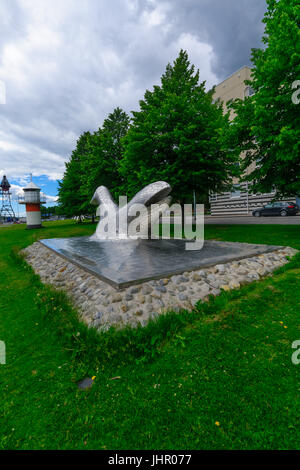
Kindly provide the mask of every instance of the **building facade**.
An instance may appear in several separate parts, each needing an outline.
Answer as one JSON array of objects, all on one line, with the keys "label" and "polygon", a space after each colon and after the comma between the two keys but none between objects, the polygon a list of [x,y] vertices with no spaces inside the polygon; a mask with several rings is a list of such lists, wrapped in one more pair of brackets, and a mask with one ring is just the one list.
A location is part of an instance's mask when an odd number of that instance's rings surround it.
[{"label": "building facade", "polygon": [[[249,191],[250,183],[245,182],[241,183],[236,178],[232,191],[219,194],[211,194],[210,199],[211,211],[211,215],[216,216],[232,216],[251,215],[254,210],[272,201],[276,196],[276,192],[260,194],[254,194]],[[224,112],[227,112],[227,108],[226,103],[232,100],[238,99],[244,99],[254,93],[250,86],[244,83],[251,78],[251,68],[246,65],[218,85],[215,88],[214,100],[220,100],[223,104]],[[299,203],[298,198],[293,197],[286,199],[281,199],[282,201]],[[246,174],[254,169],[250,166]],[[230,118],[233,119],[234,115],[231,110]]]}]

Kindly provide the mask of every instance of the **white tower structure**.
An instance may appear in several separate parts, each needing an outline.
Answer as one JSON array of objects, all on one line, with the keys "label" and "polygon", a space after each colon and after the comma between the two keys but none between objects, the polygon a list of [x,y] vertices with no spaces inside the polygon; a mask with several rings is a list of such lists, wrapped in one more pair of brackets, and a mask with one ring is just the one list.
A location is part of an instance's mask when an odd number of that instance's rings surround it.
[{"label": "white tower structure", "polygon": [[19,198],[19,204],[25,204],[26,208],[27,229],[33,229],[42,227],[41,216],[41,204],[45,203],[46,201],[44,197],[41,198],[41,193],[40,195],[41,189],[36,184],[32,182],[32,174],[31,176],[31,180],[29,184],[23,189],[24,193],[24,197]]}]

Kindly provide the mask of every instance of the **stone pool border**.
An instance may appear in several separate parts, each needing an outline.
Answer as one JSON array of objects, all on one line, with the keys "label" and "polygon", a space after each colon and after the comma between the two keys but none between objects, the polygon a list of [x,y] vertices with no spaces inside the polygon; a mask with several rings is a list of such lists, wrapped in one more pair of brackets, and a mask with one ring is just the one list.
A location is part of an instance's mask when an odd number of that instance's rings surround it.
[{"label": "stone pool border", "polygon": [[209,295],[218,295],[223,290],[228,291],[257,280],[271,273],[288,262],[287,258],[295,255],[298,251],[289,247],[283,247],[277,250],[255,256],[173,276],[162,279],[149,281],[118,290],[99,278],[60,256],[40,243],[36,242],[22,251],[26,260],[40,277],[42,281],[66,292],[79,312],[82,320],[88,325],[101,329],[106,329],[112,326],[122,327],[127,325],[136,326],[140,324],[144,327],[149,320],[167,311],[173,311],[178,312],[183,309],[191,311],[199,300],[207,300]]}]

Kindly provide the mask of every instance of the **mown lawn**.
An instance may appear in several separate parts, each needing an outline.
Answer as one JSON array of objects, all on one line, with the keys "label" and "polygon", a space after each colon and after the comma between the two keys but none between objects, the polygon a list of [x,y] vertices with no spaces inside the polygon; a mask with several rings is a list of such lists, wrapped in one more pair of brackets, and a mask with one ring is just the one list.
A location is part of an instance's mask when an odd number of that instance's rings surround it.
[{"label": "mown lawn", "polygon": [[[300,401],[300,366],[291,364],[292,342],[300,338],[299,324],[300,302],[300,255],[273,276],[213,299],[208,304],[200,304],[192,314],[186,312],[164,316],[144,329],[112,331],[100,335],[77,321],[76,313],[62,294],[42,285],[31,269],[17,255],[18,250],[41,238],[84,235],[93,233],[95,227],[91,224],[78,225],[70,221],[46,224],[46,229],[26,232],[23,225],[0,229],[0,340],[5,341],[7,350],[7,365],[0,365],[0,449],[300,449],[299,411]],[[296,226],[208,226],[205,237],[223,240],[288,245],[300,249],[300,228]],[[96,376],[93,387],[87,391],[77,390],[77,381],[87,376]]]}]

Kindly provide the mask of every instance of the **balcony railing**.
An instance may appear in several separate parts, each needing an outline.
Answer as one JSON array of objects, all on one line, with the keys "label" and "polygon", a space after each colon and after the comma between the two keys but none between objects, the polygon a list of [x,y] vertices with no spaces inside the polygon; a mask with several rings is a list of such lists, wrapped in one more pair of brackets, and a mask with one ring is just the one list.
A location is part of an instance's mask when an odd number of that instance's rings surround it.
[{"label": "balcony railing", "polygon": [[18,203],[21,204],[30,203],[28,204],[33,203],[38,204],[36,203],[45,204],[47,201],[47,197],[39,194],[28,194],[25,196],[19,196],[18,199]]}]

